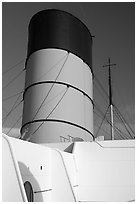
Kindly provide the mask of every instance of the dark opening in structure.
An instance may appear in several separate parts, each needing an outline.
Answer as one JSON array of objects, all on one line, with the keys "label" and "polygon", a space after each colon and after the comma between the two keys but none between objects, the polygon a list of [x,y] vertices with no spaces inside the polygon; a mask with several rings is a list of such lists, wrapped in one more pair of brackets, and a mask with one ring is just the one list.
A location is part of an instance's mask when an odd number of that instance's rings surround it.
[{"label": "dark opening in structure", "polygon": [[34,198],[33,189],[31,183],[28,181],[27,180],[24,184],[25,191],[27,196],[28,202],[34,202]]}]

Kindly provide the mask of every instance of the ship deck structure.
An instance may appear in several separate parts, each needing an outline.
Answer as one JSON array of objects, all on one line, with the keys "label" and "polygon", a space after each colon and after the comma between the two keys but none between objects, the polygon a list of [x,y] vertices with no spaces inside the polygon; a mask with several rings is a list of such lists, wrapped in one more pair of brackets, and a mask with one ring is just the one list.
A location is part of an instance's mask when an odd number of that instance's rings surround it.
[{"label": "ship deck structure", "polygon": [[94,120],[93,113],[94,109],[93,88],[94,73],[92,67],[92,49],[93,37],[84,23],[74,16],[66,12],[55,9],[47,9],[39,12],[32,17],[29,26],[28,49],[25,67],[26,75],[25,87],[23,95],[23,100],[24,104],[23,113],[22,125],[19,138],[13,138],[3,133],[2,142],[3,140],[3,162],[2,166],[3,170],[3,185],[2,189],[3,197],[3,201],[9,202],[101,202],[99,201],[108,202],[112,201],[115,202],[135,201],[135,141],[133,136],[127,140],[116,140],[115,136],[113,120],[113,105],[111,89],[110,68],[111,64],[109,59],[109,70],[109,85],[111,116],[111,135],[110,140],[104,140],[104,136],[95,137],[94,132]]}]

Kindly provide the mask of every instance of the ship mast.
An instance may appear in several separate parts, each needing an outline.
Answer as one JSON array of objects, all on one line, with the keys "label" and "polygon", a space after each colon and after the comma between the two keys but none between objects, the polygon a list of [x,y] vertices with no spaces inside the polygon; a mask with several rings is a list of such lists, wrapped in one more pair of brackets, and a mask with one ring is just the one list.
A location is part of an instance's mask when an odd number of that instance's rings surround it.
[{"label": "ship mast", "polygon": [[108,67],[109,69],[108,68],[109,76],[109,81],[108,79],[109,83],[109,100],[110,114],[110,118],[111,132],[111,140],[114,140],[114,126],[113,113],[113,109],[112,94],[111,79],[111,67],[117,65],[115,64],[111,64],[110,62],[110,58],[108,58],[108,64],[107,65],[103,65],[103,67]]}]

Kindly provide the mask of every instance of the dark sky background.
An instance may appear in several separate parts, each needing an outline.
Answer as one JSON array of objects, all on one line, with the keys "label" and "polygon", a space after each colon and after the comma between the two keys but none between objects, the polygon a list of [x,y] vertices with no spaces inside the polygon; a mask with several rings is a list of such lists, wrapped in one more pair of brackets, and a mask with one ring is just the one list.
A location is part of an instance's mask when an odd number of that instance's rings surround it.
[{"label": "dark sky background", "polygon": [[[8,99],[7,98],[23,90],[25,78],[25,74],[23,72],[17,79],[10,83],[11,80],[19,74],[24,67],[27,51],[28,24],[32,16],[36,13],[41,10],[52,8],[60,9],[68,12],[74,15],[84,22],[89,29],[92,35],[96,35],[93,42],[93,68],[95,75],[101,83],[106,91],[108,91],[108,70],[101,66],[108,63],[108,57],[110,57],[112,62],[118,65],[112,69],[112,75],[113,97],[114,104],[116,105],[133,129],[135,125],[135,83],[135,12],[134,3],[114,2],[104,3],[90,2],[86,3],[80,2],[75,3],[71,2],[67,3],[63,2],[43,2],[41,3],[33,2],[8,3],[4,2],[2,8],[2,19],[3,25],[2,29],[3,39],[3,86],[2,95],[3,99],[2,108],[3,112],[2,115],[4,119],[17,99],[19,95]],[[3,124],[3,130],[6,134],[10,128],[14,126],[14,128],[10,131],[9,135],[17,135],[21,126],[21,118],[17,124],[15,124],[16,122],[22,114],[23,102],[9,116]],[[104,99],[99,92],[96,86],[94,88],[94,99],[103,113],[106,111],[108,104],[108,98]],[[94,119],[94,128],[96,133],[101,120],[95,116]],[[6,73],[4,72],[19,62],[22,62],[10,71]],[[22,100],[22,94],[17,102],[17,104]],[[103,132],[99,133],[103,135]]]}]

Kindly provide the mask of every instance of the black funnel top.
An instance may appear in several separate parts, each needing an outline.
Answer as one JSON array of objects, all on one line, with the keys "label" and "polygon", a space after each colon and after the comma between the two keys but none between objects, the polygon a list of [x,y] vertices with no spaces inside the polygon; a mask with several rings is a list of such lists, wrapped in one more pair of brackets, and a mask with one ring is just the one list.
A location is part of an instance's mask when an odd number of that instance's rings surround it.
[{"label": "black funnel top", "polygon": [[47,48],[57,48],[61,49],[66,50],[76,55],[82,59],[92,68],[92,38],[90,33],[88,29],[79,19],[68,13],[60,10],[52,9],[48,9],[50,10],[44,10],[39,12],[33,16],[30,22],[29,27],[28,53],[28,57],[35,51]]}]

